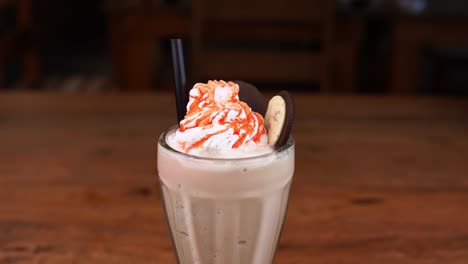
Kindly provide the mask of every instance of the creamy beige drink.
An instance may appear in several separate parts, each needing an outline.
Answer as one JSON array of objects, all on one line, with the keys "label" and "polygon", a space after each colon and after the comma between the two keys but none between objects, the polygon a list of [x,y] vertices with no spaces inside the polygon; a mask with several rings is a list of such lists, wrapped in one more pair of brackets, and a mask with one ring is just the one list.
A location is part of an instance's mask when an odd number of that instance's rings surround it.
[{"label": "creamy beige drink", "polygon": [[272,263],[284,218],[288,200],[290,186],[294,170],[294,142],[291,136],[285,145],[274,151],[265,140],[267,134],[263,126],[263,118],[237,99],[238,87],[234,83],[213,82],[196,86],[192,90],[186,118],[181,122],[180,126],[167,130],[160,138],[158,148],[158,170],[163,193],[165,210],[179,263],[220,263],[225,264]]}]

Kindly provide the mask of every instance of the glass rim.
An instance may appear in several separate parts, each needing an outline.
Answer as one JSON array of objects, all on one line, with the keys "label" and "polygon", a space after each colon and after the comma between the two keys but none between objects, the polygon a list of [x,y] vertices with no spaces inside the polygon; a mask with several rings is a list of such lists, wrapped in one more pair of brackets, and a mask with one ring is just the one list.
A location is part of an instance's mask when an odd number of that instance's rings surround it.
[{"label": "glass rim", "polygon": [[178,155],[193,159],[199,160],[214,161],[245,161],[265,158],[269,157],[287,150],[294,146],[295,146],[295,141],[291,133],[286,143],[278,149],[275,149],[271,152],[264,154],[254,156],[238,158],[217,158],[198,156],[190,154],[185,153],[177,150],[171,147],[166,141],[167,136],[169,132],[177,129],[179,125],[175,125],[170,127],[163,132],[159,138],[158,142],[160,146],[169,151]]}]

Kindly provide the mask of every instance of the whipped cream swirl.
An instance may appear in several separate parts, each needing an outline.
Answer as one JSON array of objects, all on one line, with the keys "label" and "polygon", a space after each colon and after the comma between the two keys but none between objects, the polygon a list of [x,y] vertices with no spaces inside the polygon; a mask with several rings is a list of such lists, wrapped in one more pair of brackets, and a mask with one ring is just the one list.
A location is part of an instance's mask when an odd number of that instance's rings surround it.
[{"label": "whipped cream swirl", "polygon": [[210,81],[207,83],[198,83],[191,89],[189,102],[187,106],[187,113],[184,119],[180,123],[179,129],[175,132],[173,140],[177,142],[179,149],[186,153],[195,154],[199,153],[200,149],[211,150],[226,150],[255,145],[267,146],[267,137],[263,118],[260,114],[253,112],[247,104],[239,100],[239,87],[235,82],[215,81]]}]

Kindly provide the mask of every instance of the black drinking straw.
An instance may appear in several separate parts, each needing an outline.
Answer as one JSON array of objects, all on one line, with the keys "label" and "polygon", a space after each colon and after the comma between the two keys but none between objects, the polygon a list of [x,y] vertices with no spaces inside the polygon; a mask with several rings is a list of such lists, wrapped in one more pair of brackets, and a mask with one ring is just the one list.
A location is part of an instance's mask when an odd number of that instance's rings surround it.
[{"label": "black drinking straw", "polygon": [[186,84],[186,75],[184,59],[183,50],[182,39],[171,39],[171,47],[173,67],[174,80],[175,90],[176,103],[178,123],[184,118],[186,110],[186,106],[188,102],[188,94]]}]

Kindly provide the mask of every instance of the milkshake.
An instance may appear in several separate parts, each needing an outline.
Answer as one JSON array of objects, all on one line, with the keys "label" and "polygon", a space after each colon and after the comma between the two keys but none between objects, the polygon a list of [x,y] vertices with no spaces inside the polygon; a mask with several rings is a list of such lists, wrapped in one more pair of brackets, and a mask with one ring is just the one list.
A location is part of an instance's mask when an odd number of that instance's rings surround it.
[{"label": "milkshake", "polygon": [[217,263],[228,264],[232,263],[245,264],[251,263],[260,264],[272,263],[286,212],[289,192],[294,170],[294,140],[290,136],[285,145],[274,149],[268,142],[268,136],[263,124],[263,118],[238,99],[239,88],[235,83],[222,81],[195,85],[191,91],[185,119],[177,126],[169,129],[161,135],[158,146],[158,169],[167,219],[179,263]]}]

